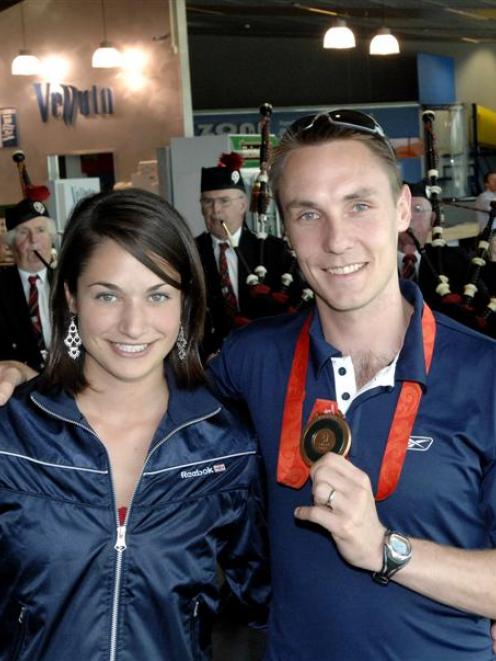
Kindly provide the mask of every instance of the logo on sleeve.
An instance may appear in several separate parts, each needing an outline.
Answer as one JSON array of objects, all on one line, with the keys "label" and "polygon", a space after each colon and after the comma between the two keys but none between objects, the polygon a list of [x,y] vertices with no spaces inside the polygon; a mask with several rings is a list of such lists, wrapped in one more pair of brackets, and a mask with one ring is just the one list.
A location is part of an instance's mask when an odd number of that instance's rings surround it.
[{"label": "logo on sleeve", "polygon": [[410,436],[408,443],[408,450],[413,451],[419,451],[424,452],[430,449],[430,448],[433,443],[433,438],[429,437],[419,436]]}]

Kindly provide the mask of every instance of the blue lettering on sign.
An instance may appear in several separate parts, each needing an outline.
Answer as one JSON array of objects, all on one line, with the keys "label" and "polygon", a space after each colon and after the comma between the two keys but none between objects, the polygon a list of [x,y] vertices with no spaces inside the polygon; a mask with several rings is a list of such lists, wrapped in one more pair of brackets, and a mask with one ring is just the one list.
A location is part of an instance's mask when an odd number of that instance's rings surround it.
[{"label": "blue lettering on sign", "polygon": [[77,88],[73,86],[61,85],[63,92],[63,114],[64,124],[69,125],[75,123],[76,116],[76,112],[78,107],[77,100]]},{"label": "blue lettering on sign", "polygon": [[63,118],[65,125],[74,125],[79,113],[86,117],[97,115],[109,115],[114,114],[113,94],[111,88],[103,88],[99,90],[94,84],[90,90],[79,90],[76,86],[63,84],[58,87],[62,91],[50,91],[50,83],[34,83],[34,87],[41,118],[44,123],[48,122],[50,116],[57,119]]}]

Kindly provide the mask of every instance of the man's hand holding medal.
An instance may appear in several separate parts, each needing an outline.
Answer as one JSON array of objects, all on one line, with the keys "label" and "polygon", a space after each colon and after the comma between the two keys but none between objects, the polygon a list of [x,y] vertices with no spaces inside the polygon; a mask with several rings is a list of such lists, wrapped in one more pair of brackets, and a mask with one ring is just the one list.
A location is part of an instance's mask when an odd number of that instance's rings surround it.
[{"label": "man's hand holding medal", "polygon": [[330,532],[342,556],[352,565],[373,571],[379,571],[382,563],[382,553],[385,530],[378,517],[370,480],[366,474],[346,459],[351,443],[351,431],[343,416],[337,410],[313,416],[303,433],[300,447],[303,460],[310,467],[310,476],[313,483],[313,506],[301,506],[295,512],[295,517],[301,520],[310,521],[321,526]]}]

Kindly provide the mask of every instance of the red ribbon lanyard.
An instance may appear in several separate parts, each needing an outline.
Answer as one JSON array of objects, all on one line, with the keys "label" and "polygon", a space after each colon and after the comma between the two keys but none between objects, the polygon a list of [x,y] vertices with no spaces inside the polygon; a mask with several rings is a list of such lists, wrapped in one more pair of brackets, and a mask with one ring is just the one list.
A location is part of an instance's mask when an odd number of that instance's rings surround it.
[{"label": "red ribbon lanyard", "polygon": [[[302,433],[303,406],[306,394],[305,388],[308,366],[310,344],[309,329],[313,314],[309,314],[298,336],[286,394],[282,423],[277,471],[277,482],[293,488],[301,488],[309,477],[309,468],[304,462],[300,452],[300,441]],[[399,481],[406,455],[410,436],[417,414],[423,390],[417,382],[405,381],[402,385],[389,433],[379,475],[376,500],[383,500],[393,493]],[[422,335],[426,373],[430,371],[436,332],[436,323],[430,308],[424,303],[422,318]],[[330,400],[316,399],[310,418],[318,414],[337,411],[337,403]]]}]

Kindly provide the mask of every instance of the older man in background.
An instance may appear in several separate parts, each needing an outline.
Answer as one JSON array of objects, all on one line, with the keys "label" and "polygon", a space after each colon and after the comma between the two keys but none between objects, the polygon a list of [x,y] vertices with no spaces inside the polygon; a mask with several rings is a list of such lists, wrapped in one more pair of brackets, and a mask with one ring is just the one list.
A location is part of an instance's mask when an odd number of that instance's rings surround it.
[{"label": "older man in background", "polygon": [[[449,314],[447,308],[443,305],[441,296],[436,292],[439,281],[437,270],[438,265],[437,248],[430,243],[431,237],[431,230],[434,219],[434,214],[424,181],[413,184],[407,184],[411,193],[411,218],[408,230],[400,233],[398,237],[398,271],[401,278],[411,280],[418,284],[424,298],[430,307]],[[448,277],[452,291],[461,292],[465,283],[470,264],[466,254],[459,248],[445,245],[441,250],[444,275]]]},{"label": "older man in background", "polygon": [[[287,311],[292,305],[296,305],[302,291],[302,285],[294,259],[284,239],[269,235],[264,241],[248,228],[245,218],[249,208],[249,201],[244,181],[240,171],[242,160],[235,154],[223,154],[217,166],[202,169],[200,205],[206,228],[196,239],[205,274],[207,290],[207,317],[203,347],[204,356],[208,356],[219,350],[224,339],[233,328],[244,325],[254,319]],[[250,286],[249,277],[253,278],[261,260],[267,269],[262,288]],[[288,278],[286,286],[283,282],[283,276]]]},{"label": "older man in background", "polygon": [[38,371],[43,367],[51,339],[51,329],[49,309],[52,251],[56,234],[54,221],[49,217],[47,209],[42,202],[25,198],[15,206],[6,209],[5,220],[7,232],[4,239],[12,251],[15,264],[0,271],[0,360],[17,360]]}]

